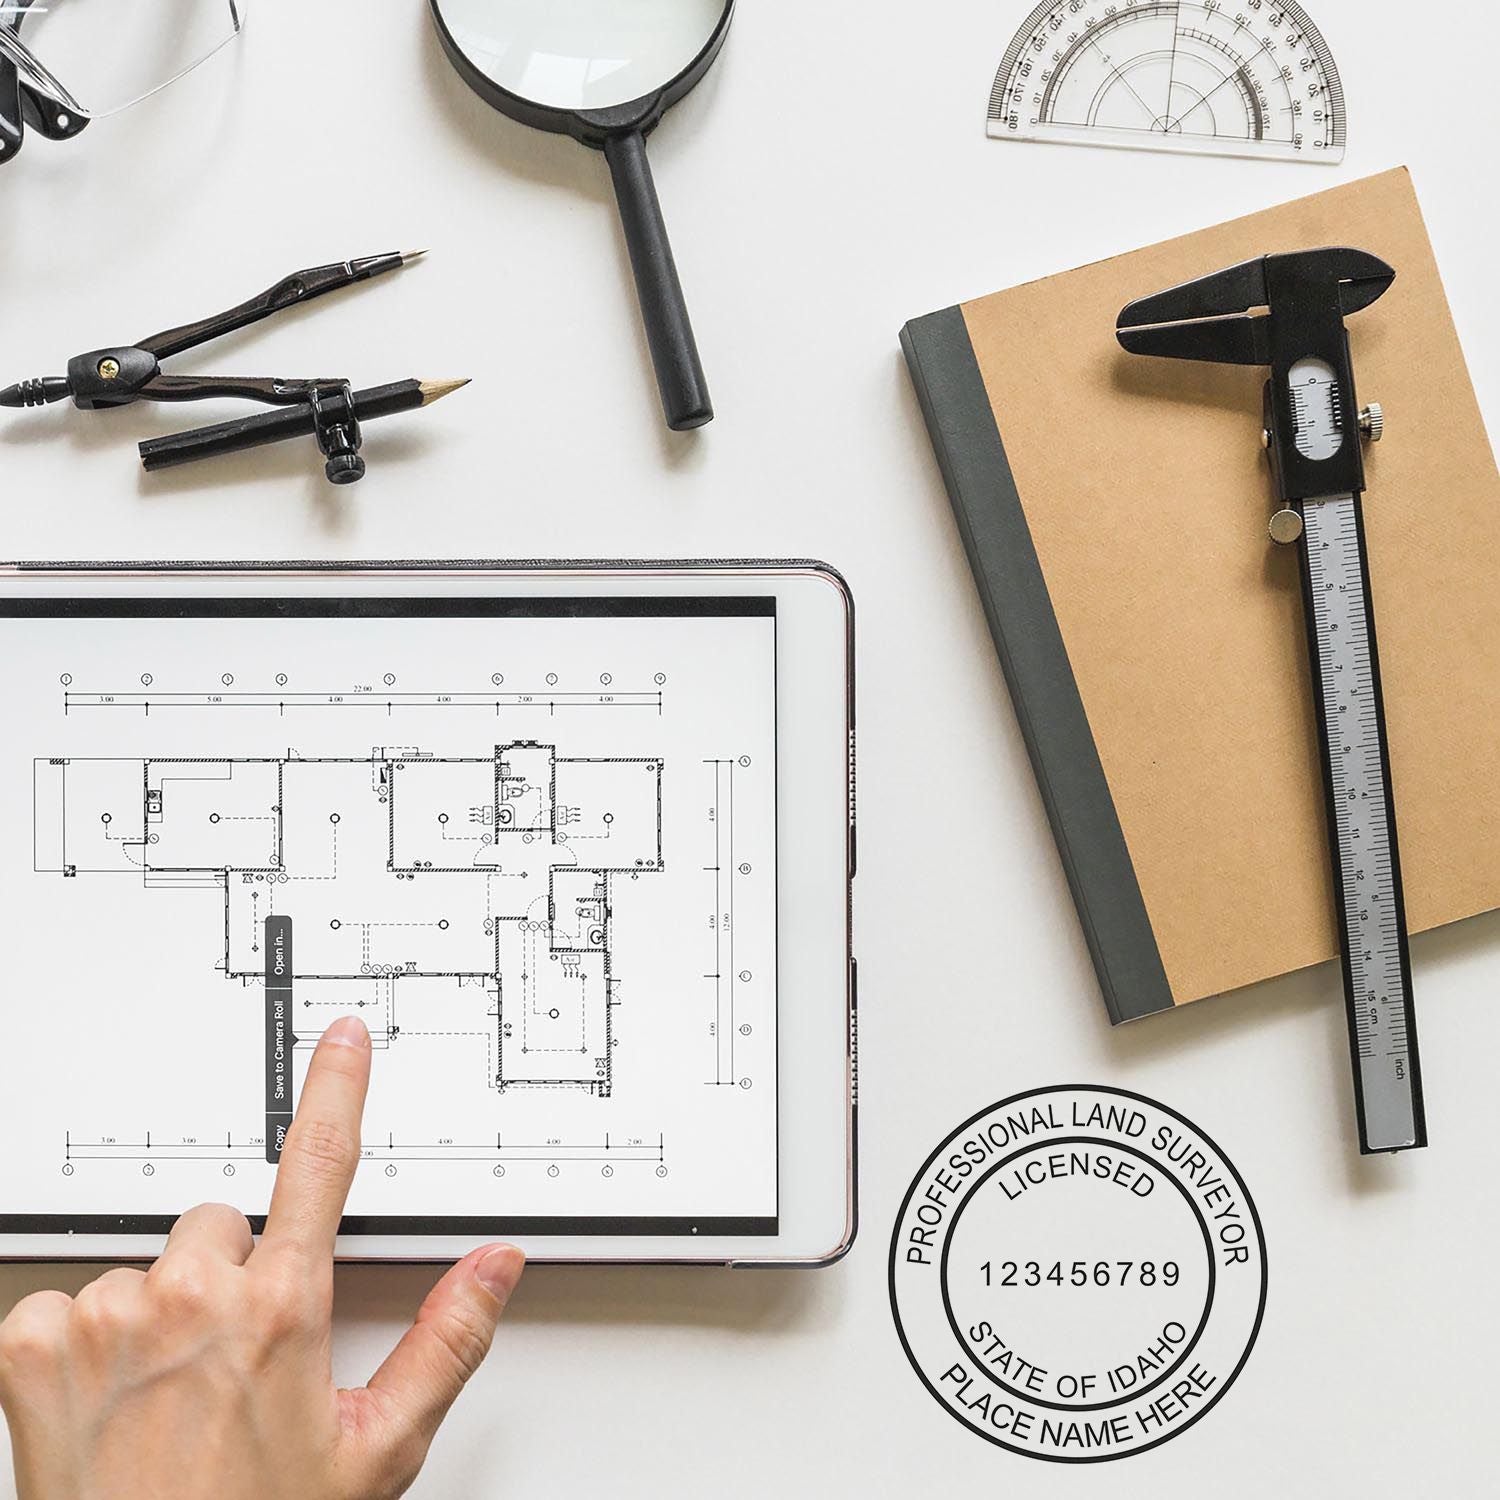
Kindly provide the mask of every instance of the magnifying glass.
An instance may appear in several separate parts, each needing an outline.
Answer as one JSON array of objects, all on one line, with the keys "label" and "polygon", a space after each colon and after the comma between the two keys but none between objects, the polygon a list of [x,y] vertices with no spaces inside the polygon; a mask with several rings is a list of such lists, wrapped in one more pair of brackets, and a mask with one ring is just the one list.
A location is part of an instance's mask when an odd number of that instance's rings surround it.
[{"label": "magnifying glass", "polygon": [[712,421],[713,409],[646,152],[645,139],[668,109],[698,84],[718,55],[732,20],[735,0],[430,0],[440,39],[457,72],[489,105],[527,126],[569,135],[604,154],[610,167],[667,424],[674,430],[692,429]]}]

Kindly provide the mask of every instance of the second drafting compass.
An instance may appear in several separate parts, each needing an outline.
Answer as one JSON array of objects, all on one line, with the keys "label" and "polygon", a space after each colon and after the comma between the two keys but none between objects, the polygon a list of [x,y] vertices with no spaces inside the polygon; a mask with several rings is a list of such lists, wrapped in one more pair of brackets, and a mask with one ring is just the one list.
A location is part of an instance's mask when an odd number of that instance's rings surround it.
[{"label": "second drafting compass", "polygon": [[1361,438],[1378,441],[1384,428],[1381,409],[1358,407],[1345,318],[1372,305],[1392,284],[1396,273],[1373,255],[1355,249],[1328,248],[1257,259],[1128,305],[1118,317],[1118,341],[1131,353],[1271,368],[1265,395],[1265,436],[1279,508],[1270,525],[1275,542],[1299,547],[1305,616],[1320,741],[1362,1152],[1387,1152],[1425,1146],[1426,1135],[1401,874],[1370,578],[1362,513],[1365,478]]}]

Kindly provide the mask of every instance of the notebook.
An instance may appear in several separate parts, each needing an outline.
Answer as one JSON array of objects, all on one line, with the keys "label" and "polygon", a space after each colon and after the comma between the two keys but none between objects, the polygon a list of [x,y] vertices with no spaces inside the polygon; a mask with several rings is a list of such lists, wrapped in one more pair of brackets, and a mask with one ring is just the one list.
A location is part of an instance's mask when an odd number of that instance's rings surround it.
[{"label": "notebook", "polygon": [[1399,276],[1385,299],[1348,322],[1361,399],[1383,403],[1388,436],[1369,452],[1366,514],[1409,925],[1420,932],[1500,906],[1500,479],[1409,173],[1401,168],[1117,258],[940,311],[907,324],[902,343],[1113,1022],[1131,1020],[1336,957],[1338,946],[1295,551],[1268,542],[1271,491],[1261,446],[1261,370],[1133,359],[1115,343],[1115,317],[1126,302],[1264,253],[1350,243],[1388,260]]}]

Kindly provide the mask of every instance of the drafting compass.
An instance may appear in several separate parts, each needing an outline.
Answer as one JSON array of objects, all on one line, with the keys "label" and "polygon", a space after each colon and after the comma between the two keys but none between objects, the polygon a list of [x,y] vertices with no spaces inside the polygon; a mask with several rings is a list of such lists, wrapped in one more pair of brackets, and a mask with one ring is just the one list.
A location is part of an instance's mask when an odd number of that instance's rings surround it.
[{"label": "drafting compass", "polygon": [[1391,286],[1396,273],[1376,257],[1355,249],[1331,248],[1260,258],[1131,304],[1118,316],[1118,341],[1131,353],[1271,368],[1265,396],[1265,436],[1279,508],[1270,525],[1274,542],[1298,547],[1323,768],[1362,1152],[1371,1153],[1424,1146],[1426,1137],[1409,957],[1386,731],[1362,506],[1365,477],[1361,439],[1379,440],[1385,422],[1379,406],[1358,408],[1345,318],[1371,305]]},{"label": "drafting compass", "polygon": [[361,421],[425,406],[467,383],[463,380],[434,382],[412,380],[355,392],[347,380],[172,375],[162,372],[161,361],[335,291],[397,270],[424,255],[424,251],[376,255],[296,271],[263,292],[222,313],[150,336],[135,344],[94,349],[69,360],[66,375],[22,381],[0,390],[0,407],[36,407],[70,398],[77,408],[90,411],[118,408],[143,400],[174,403],[221,399],[244,400],[282,409],[140,443],[143,465],[149,470],[232,452],[304,434],[315,436],[329,482],[346,485],[364,477]]},{"label": "drafting compass", "polygon": [[997,73],[989,102],[988,134],[1000,138],[1337,163],[1343,159],[1346,137],[1345,102],[1336,63],[1322,36],[1296,0],[1237,0],[1233,8],[1217,0],[1042,0],[1017,32]]}]

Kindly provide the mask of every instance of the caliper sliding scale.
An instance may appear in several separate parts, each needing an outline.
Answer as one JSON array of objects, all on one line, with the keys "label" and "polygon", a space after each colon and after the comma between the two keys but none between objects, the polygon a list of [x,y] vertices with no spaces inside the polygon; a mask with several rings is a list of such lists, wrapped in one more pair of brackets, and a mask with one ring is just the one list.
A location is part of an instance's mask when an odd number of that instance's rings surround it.
[{"label": "caliper sliding scale", "polygon": [[1299,547],[1306,624],[1321,748],[1361,1146],[1363,1153],[1397,1151],[1427,1144],[1404,906],[1362,503],[1365,480],[1361,436],[1374,442],[1383,432],[1380,407],[1358,408],[1345,318],[1373,304],[1395,280],[1394,270],[1369,253],[1344,247],[1265,256],[1128,305],[1118,319],[1118,339],[1126,350],[1139,354],[1271,368],[1265,392],[1265,440],[1280,508],[1270,523],[1274,542]]}]

